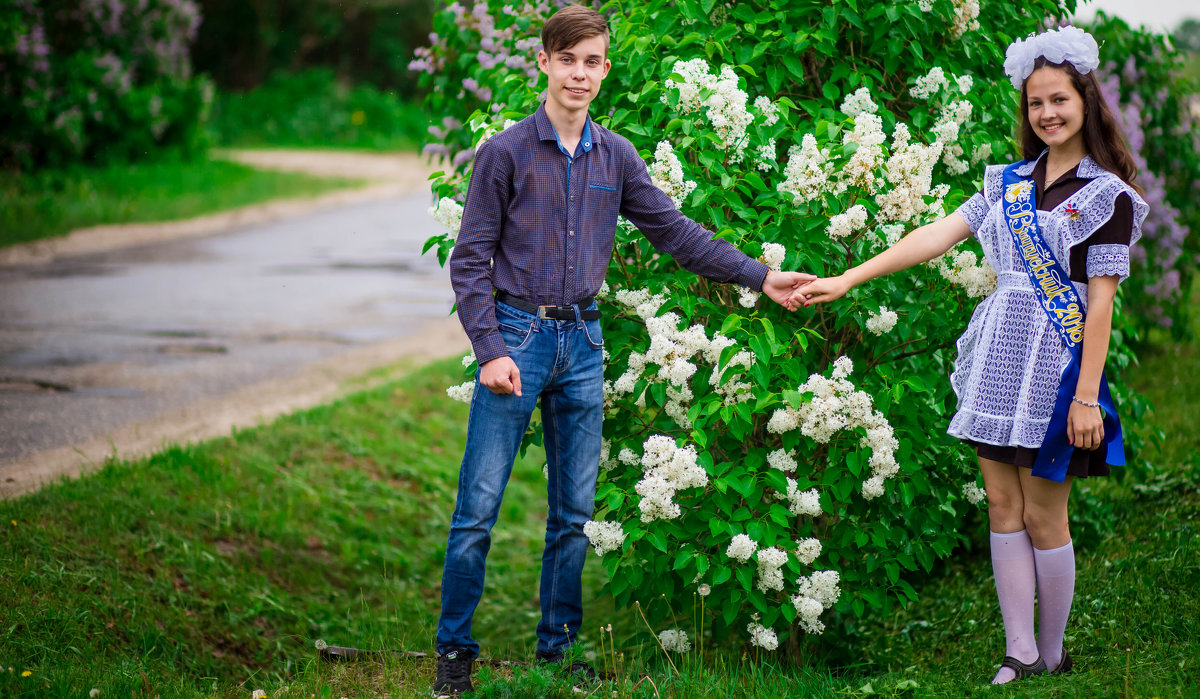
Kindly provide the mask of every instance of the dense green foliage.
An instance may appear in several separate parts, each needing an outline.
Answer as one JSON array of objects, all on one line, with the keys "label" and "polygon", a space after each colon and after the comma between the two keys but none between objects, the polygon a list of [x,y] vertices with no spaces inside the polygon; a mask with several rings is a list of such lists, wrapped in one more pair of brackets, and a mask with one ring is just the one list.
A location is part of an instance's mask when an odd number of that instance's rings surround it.
[{"label": "dense green foliage", "polygon": [[203,123],[213,91],[209,82],[192,74],[188,50],[200,20],[196,5],[188,0],[146,0],[137,4],[88,0],[23,0],[0,4],[0,101],[5,105],[0,117],[0,167],[28,169],[47,165],[61,166],[79,162],[104,163],[137,159],[166,146],[193,153],[203,147]]},{"label": "dense green foliage", "polygon": [[[784,635],[821,630],[813,615],[833,594],[812,604],[816,571],[836,570],[845,593],[823,619],[841,632],[863,618],[916,598],[909,581],[959,544],[975,472],[973,455],[943,432],[956,403],[948,384],[957,338],[987,285],[989,268],[977,259],[973,240],[943,260],[861,286],[836,306],[789,315],[761,301],[755,309],[739,308],[730,290],[698,280],[655,252],[636,232],[622,224],[604,301],[609,390],[605,428],[608,450],[595,519],[618,522],[624,537],[605,557],[613,594],[622,605],[641,600],[655,623],[664,625],[702,587],[710,589],[711,627],[719,635],[761,623]],[[690,216],[760,260],[784,259],[782,267],[833,275],[862,260],[905,231],[948,212],[978,189],[982,164],[1013,159],[1015,94],[1001,70],[1005,46],[1062,11],[1057,3],[985,4],[975,26],[971,0],[937,0],[925,12],[918,4],[760,1],[726,6],[694,0],[606,6],[613,32],[610,53],[614,66],[590,113],[635,143],[658,182]],[[454,200],[462,201],[475,141],[534,110],[544,81],[530,79],[536,32],[552,8],[499,9],[487,13],[451,7],[437,15],[425,79],[432,113],[446,115],[438,148],[459,167],[436,186],[451,232],[430,241],[444,259],[456,235]],[[1137,325],[1127,318],[1116,323],[1108,368],[1128,425],[1142,422],[1146,404],[1119,381],[1132,361]],[[704,477],[687,477],[662,508],[653,435],[667,435],[685,455],[693,448]],[[884,420],[830,407],[830,390],[845,406],[859,389]],[[758,544],[757,560],[740,561],[731,543],[744,534]],[[1105,517],[1086,497],[1076,512],[1090,525]],[[853,375],[830,367],[839,355],[853,359]],[[1134,281],[1142,295],[1159,280],[1145,273]],[[820,515],[800,496],[807,488],[819,496]],[[784,589],[772,580],[782,550]],[[831,389],[839,375],[855,385]]]},{"label": "dense green foliage", "polygon": [[289,0],[285,2],[246,2],[242,0],[196,0],[204,17],[192,54],[198,71],[209,74],[222,90],[243,91],[255,88],[278,72],[291,73],[316,68],[333,69],[346,84],[366,84],[398,92],[403,99],[413,98],[417,86],[407,68],[415,47],[427,42],[433,8],[433,0]]},{"label": "dense green foliage", "polygon": [[275,199],[312,196],[334,189],[358,185],[361,181],[343,178],[324,178],[301,174],[257,169],[227,161],[204,158],[186,159],[167,157],[148,162],[92,167],[78,166],[18,174],[0,172],[0,247],[64,235],[77,229],[106,224],[175,221]]},{"label": "dense green foliage", "polygon": [[211,126],[220,145],[245,147],[282,146],[326,148],[363,148],[379,150],[415,149],[424,135],[429,122],[420,104],[402,100],[396,93],[364,83],[348,87],[340,83],[331,69],[321,68],[295,73],[278,72],[272,75],[260,86],[244,93],[220,92],[215,100]]}]

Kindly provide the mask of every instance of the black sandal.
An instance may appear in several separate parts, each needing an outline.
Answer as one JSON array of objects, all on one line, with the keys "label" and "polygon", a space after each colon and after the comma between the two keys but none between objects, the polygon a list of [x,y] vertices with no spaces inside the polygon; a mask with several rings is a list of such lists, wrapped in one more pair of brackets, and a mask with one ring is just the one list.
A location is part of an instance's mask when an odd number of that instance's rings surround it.
[{"label": "black sandal", "polygon": [[1055,675],[1069,673],[1073,668],[1073,662],[1071,657],[1065,649],[1062,652],[1062,657],[1059,664],[1055,669],[1048,672],[1048,674]]},{"label": "black sandal", "polygon": [[1001,663],[1002,668],[1006,667],[1014,670],[1016,675],[1013,681],[1026,679],[1030,677],[1046,673],[1047,667],[1043,659],[1039,656],[1035,662],[1031,664],[1025,664],[1010,656],[1006,656]]}]

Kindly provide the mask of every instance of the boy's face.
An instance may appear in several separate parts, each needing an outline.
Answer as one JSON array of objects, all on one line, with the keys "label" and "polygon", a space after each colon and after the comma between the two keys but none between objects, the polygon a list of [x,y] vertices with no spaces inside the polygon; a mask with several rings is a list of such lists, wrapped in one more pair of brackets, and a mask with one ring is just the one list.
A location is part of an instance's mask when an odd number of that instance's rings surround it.
[{"label": "boy's face", "polygon": [[548,77],[548,99],[557,107],[569,112],[586,110],[597,94],[601,83],[611,69],[611,63],[606,57],[606,42],[604,36],[598,35],[583,40],[568,48],[549,55],[544,51],[539,51],[538,58],[539,67]]}]

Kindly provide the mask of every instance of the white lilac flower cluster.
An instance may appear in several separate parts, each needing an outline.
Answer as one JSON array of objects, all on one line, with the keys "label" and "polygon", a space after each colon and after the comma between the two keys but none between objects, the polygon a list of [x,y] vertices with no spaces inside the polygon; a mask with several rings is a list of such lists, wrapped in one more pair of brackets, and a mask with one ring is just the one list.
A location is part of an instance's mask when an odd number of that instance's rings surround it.
[{"label": "white lilac flower cluster", "polygon": [[978,257],[968,249],[950,252],[930,262],[931,265],[935,265],[946,280],[963,287],[969,297],[976,298],[987,296],[996,289],[996,272],[985,258]]},{"label": "white lilac flower cluster", "polygon": [[871,98],[869,90],[863,86],[846,98],[842,105],[842,110],[854,120],[854,129],[843,136],[843,144],[855,143],[857,147],[846,164],[840,171],[832,189],[836,193],[843,192],[852,186],[863,187],[873,193],[879,184],[875,171],[883,160],[883,145],[886,140],[881,117],[877,114],[878,107]]},{"label": "white lilac flower cluster", "polygon": [[780,118],[778,105],[765,96],[758,96],[754,102],[754,107],[764,119],[764,125],[768,127],[773,126]]},{"label": "white lilac flower cluster", "polygon": [[957,141],[961,128],[970,118],[973,110],[972,105],[964,100],[956,100],[951,102],[943,108],[933,129],[937,142],[943,146],[943,155],[942,162],[952,174],[963,174],[969,167],[969,163],[962,158],[964,151],[961,145]]},{"label": "white lilac flower cluster", "polygon": [[747,631],[750,636],[750,642],[755,646],[760,647],[768,651],[773,651],[777,649],[778,645],[778,641],[777,636],[774,630],[767,628],[756,622],[747,625]]},{"label": "white lilac flower cluster", "polygon": [[692,648],[690,640],[686,632],[678,629],[668,629],[659,633],[658,637],[662,646],[666,651],[684,654],[689,653]]},{"label": "white lilac flower cluster", "polygon": [[798,409],[790,406],[776,410],[767,424],[768,432],[780,434],[798,428],[804,435],[822,443],[828,443],[838,431],[861,428],[866,432],[860,441],[861,446],[870,448],[872,452],[869,462],[873,474],[862,484],[862,496],[868,500],[883,495],[885,481],[900,470],[893,454],[899,445],[892,428],[883,414],[873,408],[873,401],[867,393],[855,390],[854,385],[846,378],[853,370],[852,361],[843,355],[835,361],[831,379],[815,372],[797,390],[802,394],[811,392],[812,398]]},{"label": "white lilac flower cluster", "polygon": [[929,145],[909,141],[910,135],[906,126],[903,130],[899,125],[893,133],[893,144],[890,156],[885,165],[885,179],[892,187],[876,195],[875,200],[880,209],[876,217],[882,221],[903,223],[912,221],[927,211],[925,196],[930,193],[933,169],[944,147],[939,141]]},{"label": "white lilac flower cluster", "polygon": [[695,181],[685,180],[681,162],[674,152],[671,144],[666,141],[660,141],[657,146],[653,162],[648,167],[652,182],[671,199],[676,209],[680,208],[687,197],[698,186]]},{"label": "white lilac flower cluster", "polygon": [[826,232],[832,239],[843,239],[864,228],[868,217],[868,213],[864,205],[854,205],[844,213],[838,214],[830,218],[830,222]]},{"label": "white lilac flower cluster", "polygon": [[949,33],[952,38],[957,39],[962,37],[966,32],[978,29],[980,25],[977,19],[980,12],[979,0],[952,0],[954,18],[951,24]]},{"label": "white lilac flower cluster", "polygon": [[788,501],[788,510],[795,516],[818,517],[822,512],[819,501],[819,495],[815,489],[801,491],[796,480],[789,477],[787,481],[787,491],[776,495],[777,499]]},{"label": "white lilac flower cluster", "polygon": [[986,499],[986,494],[984,490],[980,488],[975,482],[968,482],[963,485],[962,490],[963,495],[969,503],[977,505]]},{"label": "white lilac flower cluster", "polygon": [[442,197],[436,206],[430,207],[428,211],[431,217],[449,231],[452,237],[457,238],[461,225],[463,210],[463,206],[449,197]]},{"label": "white lilac flower cluster", "polygon": [[607,552],[617,550],[621,547],[627,537],[623,531],[620,522],[610,522],[590,520],[584,524],[583,530],[598,556],[602,556]]},{"label": "white lilac flower cluster", "polygon": [[475,386],[475,381],[471,380],[458,385],[447,388],[446,393],[451,399],[469,404],[472,400]]},{"label": "white lilac flower cluster", "polygon": [[840,576],[837,571],[826,570],[814,572],[806,577],[802,576],[796,580],[798,592],[791,600],[798,614],[798,622],[807,633],[821,634],[826,626],[819,618],[821,613],[832,606],[839,598],[841,592],[839,586]]},{"label": "white lilac flower cluster", "polygon": [[[647,289],[634,290],[620,290],[614,295],[617,301],[632,309],[643,319],[650,337],[650,346],[645,353],[631,352],[625,372],[609,385],[605,385],[606,401],[632,393],[649,365],[657,365],[658,371],[645,377],[651,383],[667,383],[665,412],[681,427],[690,428],[691,422],[687,415],[689,402],[695,397],[689,382],[698,369],[695,360],[699,359],[714,367],[709,380],[710,387],[722,396],[727,406],[749,400],[752,396],[750,383],[741,380],[743,375],[737,368],[748,369],[754,364],[755,355],[747,350],[738,351],[719,371],[716,367],[724,350],[738,343],[718,332],[710,340],[703,326],[696,323],[685,330],[677,329],[681,318],[673,312],[655,316],[667,297],[660,295],[651,295]],[[781,263],[784,251],[783,246],[769,243],[764,246],[764,255]],[[637,400],[644,401],[644,391]]]},{"label": "white lilac flower cluster", "polygon": [[772,138],[762,145],[756,150],[756,168],[762,171],[768,172],[775,168],[777,157],[777,140]]},{"label": "white lilac flower cluster", "polygon": [[944,70],[939,66],[935,66],[926,75],[918,77],[915,81],[915,85],[909,90],[909,95],[915,99],[928,99],[944,89],[949,88],[949,80],[946,75]]},{"label": "white lilac flower cluster", "polygon": [[641,497],[639,504],[642,522],[646,523],[659,519],[674,519],[680,517],[681,509],[674,499],[676,491],[708,485],[708,474],[697,462],[698,455],[694,446],[678,447],[673,438],[662,435],[654,435],[645,440],[641,464],[644,469],[643,478],[635,485],[635,490]]},{"label": "white lilac flower cluster", "polygon": [[476,357],[472,348],[472,350],[462,357],[461,362],[464,368],[471,366],[476,361]]},{"label": "white lilac flower cluster", "polygon": [[804,134],[800,147],[793,146],[789,149],[788,160],[784,172],[784,181],[777,185],[778,191],[791,197],[794,206],[818,198],[825,189],[832,172],[832,165],[829,161],[830,151],[820,149],[813,134]]},{"label": "white lilac flower cluster", "polygon": [[744,563],[748,561],[754,554],[758,547],[758,543],[745,534],[739,534],[734,536],[725,553],[727,557]]},{"label": "white lilac flower cluster", "polygon": [[[666,90],[678,90],[678,110],[685,115],[702,111],[716,134],[721,139],[723,149],[730,154],[730,162],[737,163],[743,159],[747,140],[746,129],[753,121],[753,116],[747,109],[748,95],[738,87],[738,77],[729,66],[724,66],[717,75],[711,74],[709,64],[703,59],[698,58],[687,61],[678,61],[671,70],[684,78],[683,82],[677,82],[671,79],[665,81]],[[662,99],[669,104],[666,93]]]},{"label": "white lilac flower cluster", "polygon": [[796,558],[806,565],[811,565],[821,553],[822,549],[822,545],[820,541],[814,538],[808,538],[797,542]]},{"label": "white lilac flower cluster", "polygon": [[788,562],[788,555],[786,551],[777,547],[772,547],[759,550],[757,556],[758,566],[757,570],[758,576],[757,588],[764,592],[783,590],[784,582],[782,567]]},{"label": "white lilac flower cluster", "polygon": [[877,313],[871,313],[865,324],[867,330],[878,336],[891,331],[895,326],[897,322],[897,313],[884,307],[882,305]]},{"label": "white lilac flower cluster", "polygon": [[768,464],[773,468],[788,473],[794,473],[797,468],[797,462],[795,458],[795,450],[787,451],[783,449],[778,449],[769,453],[767,457]]}]

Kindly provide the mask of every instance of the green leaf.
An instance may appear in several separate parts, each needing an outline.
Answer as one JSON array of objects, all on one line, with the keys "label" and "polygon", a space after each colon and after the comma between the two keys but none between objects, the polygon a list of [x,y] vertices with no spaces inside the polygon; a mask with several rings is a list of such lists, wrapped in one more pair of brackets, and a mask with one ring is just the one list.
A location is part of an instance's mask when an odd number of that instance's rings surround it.
[{"label": "green leaf", "polygon": [[729,567],[723,564],[717,564],[713,569],[712,584],[717,585],[722,584],[730,579],[732,575],[732,572]]},{"label": "green leaf", "polygon": [[735,570],[735,575],[738,582],[744,590],[748,591],[752,589],[753,581],[753,570],[748,563],[740,566]]},{"label": "green leaf", "polygon": [[648,532],[645,538],[655,548],[663,553],[667,553],[667,542],[665,534],[660,530],[655,529]]}]

